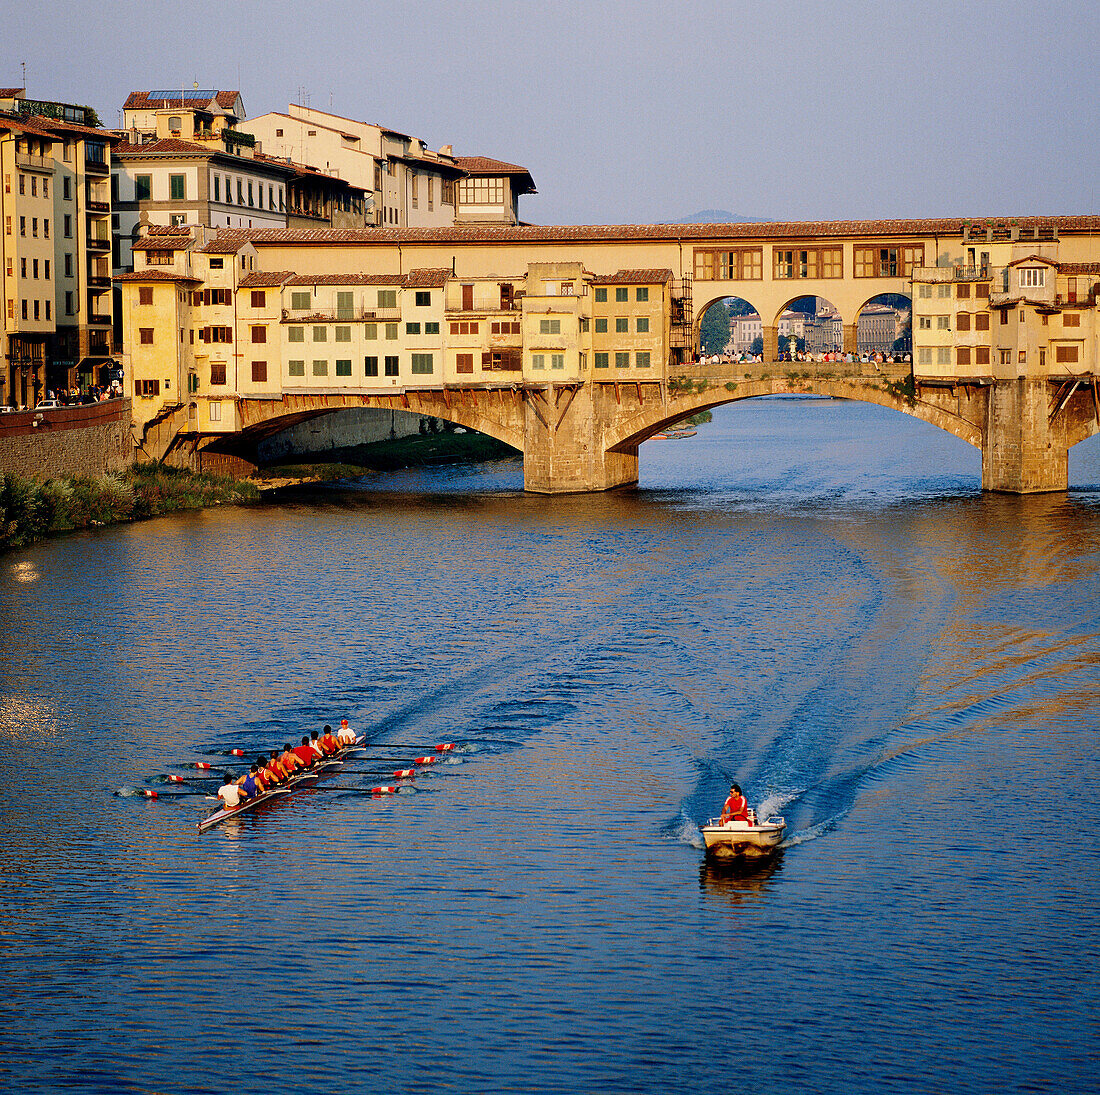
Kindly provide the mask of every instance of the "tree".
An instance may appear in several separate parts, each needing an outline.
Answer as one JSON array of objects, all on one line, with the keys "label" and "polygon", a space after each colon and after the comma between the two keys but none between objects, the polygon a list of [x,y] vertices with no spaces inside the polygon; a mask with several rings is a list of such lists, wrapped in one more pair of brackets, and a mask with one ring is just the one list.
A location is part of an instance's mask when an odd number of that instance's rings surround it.
[{"label": "tree", "polygon": [[700,343],[702,352],[707,355],[719,354],[724,351],[730,339],[730,315],[725,301],[717,301],[706,310],[700,325]]}]

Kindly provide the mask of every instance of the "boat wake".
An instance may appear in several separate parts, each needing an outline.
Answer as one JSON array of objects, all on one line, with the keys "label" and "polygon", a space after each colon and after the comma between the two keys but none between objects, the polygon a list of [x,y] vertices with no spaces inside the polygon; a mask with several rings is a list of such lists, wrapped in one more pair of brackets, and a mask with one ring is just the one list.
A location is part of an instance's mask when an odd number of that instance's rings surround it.
[{"label": "boat wake", "polygon": [[698,850],[704,849],[705,845],[700,829],[694,821],[682,810],[671,826],[672,834],[677,841]]}]

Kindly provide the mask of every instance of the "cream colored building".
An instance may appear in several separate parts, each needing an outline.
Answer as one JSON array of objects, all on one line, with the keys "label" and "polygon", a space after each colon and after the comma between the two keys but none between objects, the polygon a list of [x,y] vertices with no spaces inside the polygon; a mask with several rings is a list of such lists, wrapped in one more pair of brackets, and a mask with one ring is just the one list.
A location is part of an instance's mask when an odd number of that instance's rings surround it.
[{"label": "cream colored building", "polygon": [[[4,280],[3,368],[0,372],[0,402],[22,406],[32,405],[50,390],[110,381],[113,351],[110,252],[111,195],[110,191],[111,149],[118,139],[106,131],[65,118],[84,117],[84,108],[24,99],[22,89],[0,89],[0,264]],[[60,118],[37,112],[49,110]]]}]

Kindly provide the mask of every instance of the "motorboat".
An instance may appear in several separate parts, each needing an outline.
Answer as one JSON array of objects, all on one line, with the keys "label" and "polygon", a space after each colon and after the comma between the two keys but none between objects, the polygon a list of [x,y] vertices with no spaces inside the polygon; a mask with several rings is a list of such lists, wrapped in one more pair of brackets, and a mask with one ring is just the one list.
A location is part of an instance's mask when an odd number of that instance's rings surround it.
[{"label": "motorboat", "polygon": [[785,818],[774,814],[761,821],[756,821],[754,812],[749,810],[749,821],[735,821],[719,824],[718,819],[711,819],[701,828],[707,855],[722,858],[757,858],[773,854],[781,843],[786,829]]}]

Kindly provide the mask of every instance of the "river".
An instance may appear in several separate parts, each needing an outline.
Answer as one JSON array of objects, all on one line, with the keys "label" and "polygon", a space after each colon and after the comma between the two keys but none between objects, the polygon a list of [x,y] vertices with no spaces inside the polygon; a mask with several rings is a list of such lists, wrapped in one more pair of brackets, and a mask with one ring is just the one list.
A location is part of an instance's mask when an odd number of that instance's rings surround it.
[{"label": "river", "polygon": [[[0,558],[0,1088],[25,1092],[339,1092],[1096,1091],[1100,946],[1100,579],[1100,443],[1074,450],[1067,496],[982,496],[978,452],[942,432],[879,408],[838,401],[769,399],[723,407],[694,439],[645,444],[640,489],[593,496],[525,496],[518,462],[384,474],[351,488],[297,490],[261,507],[215,509],[65,536]],[[277,745],[345,715],[370,738],[369,752],[311,791],[198,837],[195,824],[210,804],[163,778],[202,760],[239,767],[226,750]],[[717,812],[732,778],[789,824],[786,846],[772,863],[747,873],[704,866],[698,825]],[[441,741],[458,745],[396,797],[372,797],[368,790]]]}]

